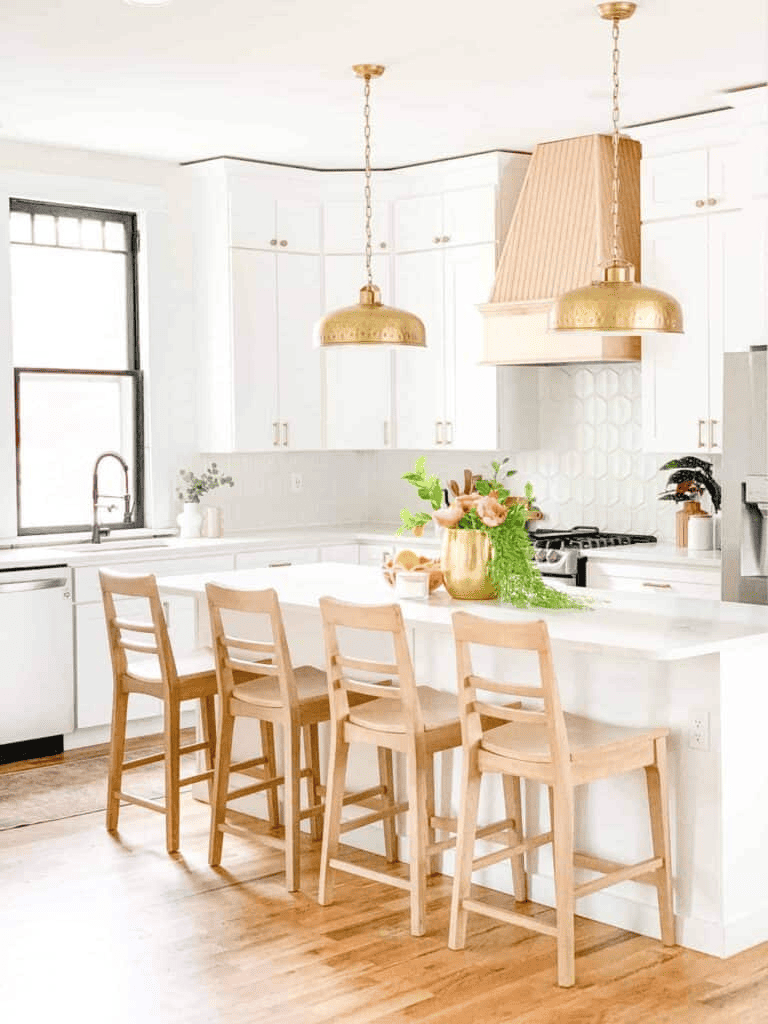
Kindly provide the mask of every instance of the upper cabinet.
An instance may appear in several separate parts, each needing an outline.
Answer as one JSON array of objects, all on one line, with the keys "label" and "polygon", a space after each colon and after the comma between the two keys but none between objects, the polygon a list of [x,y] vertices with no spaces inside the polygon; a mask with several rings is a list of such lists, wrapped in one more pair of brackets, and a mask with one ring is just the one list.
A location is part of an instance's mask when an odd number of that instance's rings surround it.
[{"label": "upper cabinet", "polygon": [[[323,203],[323,229],[324,251],[329,254],[363,253],[365,249],[365,232],[363,198],[362,194],[355,200],[331,200]],[[392,250],[391,222],[391,203],[374,199],[372,207],[372,250],[377,253],[384,253]]]},{"label": "upper cabinet", "polygon": [[234,178],[229,182],[229,202],[230,244],[234,247],[308,253],[319,253],[321,249],[321,204],[317,201],[294,198],[277,198],[254,185],[253,180]]},{"label": "upper cabinet", "polygon": [[394,205],[394,228],[396,249],[399,253],[433,249],[438,247],[476,244],[482,242],[497,242],[497,190],[495,184],[461,189],[449,189],[440,194],[428,194],[398,199]]},{"label": "upper cabinet", "polygon": [[698,148],[644,158],[641,167],[641,208],[643,221],[666,219],[740,207],[743,200],[744,170],[744,153],[737,143],[715,146]]}]

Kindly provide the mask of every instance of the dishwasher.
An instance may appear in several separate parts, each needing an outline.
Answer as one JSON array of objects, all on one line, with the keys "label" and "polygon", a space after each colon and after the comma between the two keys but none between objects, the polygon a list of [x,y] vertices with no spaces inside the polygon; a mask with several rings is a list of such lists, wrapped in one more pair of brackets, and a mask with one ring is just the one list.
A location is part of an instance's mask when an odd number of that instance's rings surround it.
[{"label": "dishwasher", "polygon": [[52,565],[47,567],[0,569],[0,641],[2,653],[2,681],[0,685],[0,763],[58,752],[63,748],[63,735],[74,730],[74,674],[72,592],[69,569],[63,565]]}]

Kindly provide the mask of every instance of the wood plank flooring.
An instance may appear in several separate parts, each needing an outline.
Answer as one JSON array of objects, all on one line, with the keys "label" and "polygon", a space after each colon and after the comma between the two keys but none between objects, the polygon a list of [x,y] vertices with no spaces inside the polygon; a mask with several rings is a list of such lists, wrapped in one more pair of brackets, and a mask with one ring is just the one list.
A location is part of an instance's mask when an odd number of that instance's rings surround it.
[{"label": "wood plank flooring", "polygon": [[[301,893],[290,895],[284,890],[281,853],[227,836],[222,869],[210,870],[206,861],[208,807],[185,795],[182,818],[182,854],[170,858],[165,852],[161,819],[133,806],[122,809],[120,836],[106,834],[101,813],[31,826],[0,834],[0,1020],[40,1024],[52,1020],[90,1024],[402,1024],[750,1024],[768,1024],[768,944],[725,962],[679,949],[664,950],[657,942],[580,918],[577,928],[577,988],[563,991],[555,986],[555,945],[549,938],[475,917],[470,918],[468,949],[452,953],[446,945],[451,880],[440,877],[430,886],[426,937],[412,938],[408,931],[408,895],[351,876],[337,875],[336,904],[322,909],[315,901],[319,844],[306,843]],[[549,915],[551,910],[526,903],[525,913]],[[361,864],[379,860],[359,853]],[[513,901],[498,894],[500,906]]]}]

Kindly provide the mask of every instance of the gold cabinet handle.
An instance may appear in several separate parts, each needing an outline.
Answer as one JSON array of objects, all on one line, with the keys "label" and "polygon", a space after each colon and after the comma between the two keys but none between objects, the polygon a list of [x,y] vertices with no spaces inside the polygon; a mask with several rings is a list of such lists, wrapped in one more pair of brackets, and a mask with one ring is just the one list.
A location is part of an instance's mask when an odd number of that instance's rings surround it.
[{"label": "gold cabinet handle", "polygon": [[390,443],[389,426],[389,421],[384,419],[383,424],[383,441],[384,447],[389,447]]},{"label": "gold cabinet handle", "polygon": [[280,446],[280,439],[279,432],[280,424],[276,421],[272,423],[273,431],[273,446]]},{"label": "gold cabinet handle", "polygon": [[698,448],[706,448],[706,443],[702,437],[703,430],[706,424],[706,420],[702,419],[698,419]]},{"label": "gold cabinet handle", "polygon": [[287,240],[284,239],[280,240],[279,245],[282,247],[287,247],[288,243]]},{"label": "gold cabinet handle", "polygon": [[452,421],[449,421],[445,424],[446,428],[450,430],[450,434],[447,438],[445,442],[447,444],[453,444],[454,440],[454,427]]},{"label": "gold cabinet handle", "polygon": [[712,206],[716,205],[718,201],[716,198],[709,197],[707,201],[707,205]]},{"label": "gold cabinet handle", "polygon": [[276,238],[272,238],[269,242],[270,246],[275,246],[278,244],[278,240]]},{"label": "gold cabinet handle", "polygon": [[379,244],[380,249],[386,249],[387,247],[387,243],[384,241]]},{"label": "gold cabinet handle", "polygon": [[643,582],[642,585],[644,587],[658,589],[671,590],[672,588],[671,584],[665,583]]},{"label": "gold cabinet handle", "polygon": [[441,242],[441,236],[434,236],[433,239],[433,243],[438,244]]},{"label": "gold cabinet handle", "polygon": [[282,426],[282,445],[287,447],[289,442],[288,439],[288,423],[283,421]]},{"label": "gold cabinet handle", "polygon": [[442,243],[446,243],[450,241],[450,236],[445,235],[441,237],[441,241]]},{"label": "gold cabinet handle", "polygon": [[705,204],[705,200],[701,199],[697,199],[694,205],[698,208],[703,208]]},{"label": "gold cabinet handle", "polygon": [[442,438],[440,429],[442,425],[441,421],[435,421],[435,442],[438,446],[444,443]]},{"label": "gold cabinet handle", "polygon": [[710,420],[709,433],[709,447],[712,448],[719,447],[719,443],[716,439],[715,434],[715,426],[719,424],[719,420],[715,419]]}]

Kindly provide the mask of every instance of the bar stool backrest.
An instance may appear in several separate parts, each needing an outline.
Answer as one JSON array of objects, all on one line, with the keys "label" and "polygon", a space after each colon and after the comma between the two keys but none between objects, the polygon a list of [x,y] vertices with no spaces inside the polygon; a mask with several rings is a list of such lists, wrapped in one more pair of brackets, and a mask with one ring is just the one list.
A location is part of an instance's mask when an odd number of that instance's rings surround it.
[{"label": "bar stool backrest", "polygon": [[[569,771],[570,755],[565,724],[553,662],[549,635],[546,623],[541,620],[523,623],[493,621],[464,612],[458,612],[451,616],[456,646],[460,715],[465,746],[472,746],[480,741],[482,734],[481,715],[488,715],[527,727],[545,727],[551,761],[557,778],[565,780]],[[539,682],[535,684],[490,680],[473,673],[471,645],[533,652],[538,656]],[[499,706],[477,698],[479,691],[542,702],[542,709]]]},{"label": "bar stool backrest", "polygon": [[[99,577],[106,620],[111,660],[116,684],[123,676],[131,674],[131,654],[157,660],[164,691],[170,695],[178,686],[177,668],[168,633],[167,625],[154,574],[132,575],[99,570]],[[144,599],[148,614],[147,618],[127,618],[120,615],[114,601],[122,598]]]},{"label": "bar stool backrest", "polygon": [[[396,604],[376,606],[357,605],[323,596],[319,602],[322,615],[332,716],[337,721],[345,719],[349,712],[349,694],[392,700],[398,702],[408,733],[422,733],[424,728],[411,657],[400,606]],[[339,629],[348,629],[380,635],[387,634],[391,635],[394,654],[394,664],[350,656],[342,652],[339,637]]]},{"label": "bar stool backrest", "polygon": [[[219,694],[223,700],[237,696],[237,686],[250,678],[261,676],[276,677],[283,706],[292,713],[298,713],[298,698],[296,684],[277,593],[274,589],[258,591],[229,588],[208,582],[206,588]],[[256,641],[242,635],[243,630],[239,621],[236,634],[233,628],[225,628],[222,612],[230,612],[243,614],[251,619],[255,628],[262,627],[265,619],[269,622],[272,641]],[[251,632],[247,624],[244,632]]]}]

